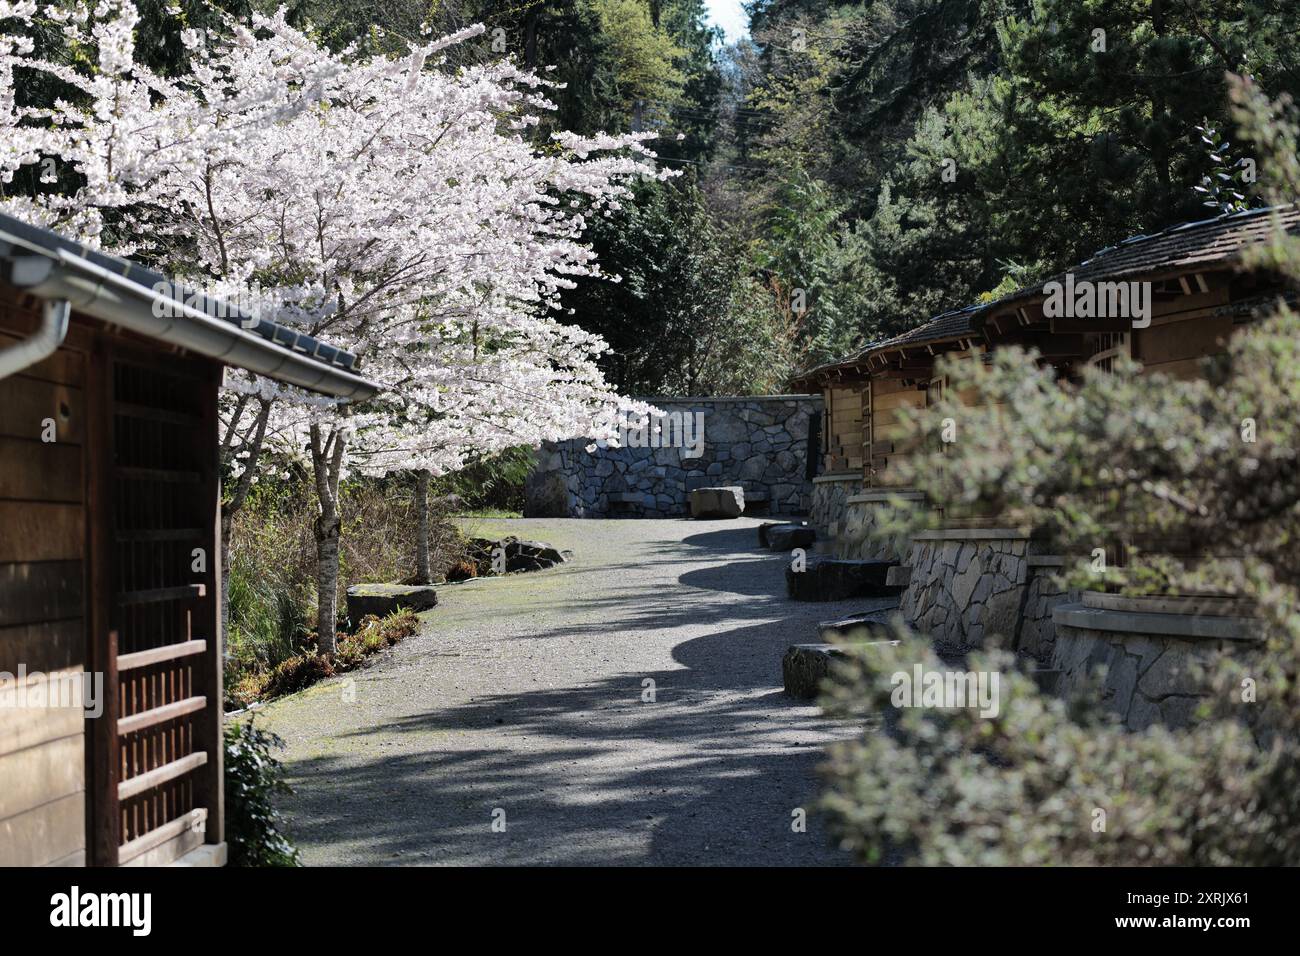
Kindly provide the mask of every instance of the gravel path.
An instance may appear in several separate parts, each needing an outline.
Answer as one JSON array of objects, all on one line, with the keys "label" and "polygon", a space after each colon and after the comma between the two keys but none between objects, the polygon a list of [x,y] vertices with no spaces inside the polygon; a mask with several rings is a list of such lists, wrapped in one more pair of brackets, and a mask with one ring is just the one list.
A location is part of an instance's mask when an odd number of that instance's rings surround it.
[{"label": "gravel path", "polygon": [[[791,642],[816,640],[816,621],[886,603],[800,604],[786,601],[782,577],[785,557],[756,549],[756,520],[481,520],[470,531],[545,540],[577,552],[576,560],[557,569],[444,587],[421,632],[348,680],[332,680],[269,706],[258,720],[288,741],[286,760],[296,795],[285,802],[291,833],[308,864],[481,864],[824,865],[846,863],[812,810],[821,745],[852,730],[825,720],[817,708],[793,702],[781,692],[780,657]],[[792,810],[807,808],[807,832],[792,832]],[[655,702],[643,702],[647,679],[653,681]]]}]

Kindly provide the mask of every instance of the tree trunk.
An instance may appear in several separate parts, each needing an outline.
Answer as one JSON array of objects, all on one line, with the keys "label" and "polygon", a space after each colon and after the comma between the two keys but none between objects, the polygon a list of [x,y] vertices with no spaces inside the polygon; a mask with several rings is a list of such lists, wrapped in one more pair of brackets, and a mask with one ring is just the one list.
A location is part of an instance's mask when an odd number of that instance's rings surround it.
[{"label": "tree trunk", "polygon": [[233,522],[233,515],[228,508],[222,507],[220,522],[221,539],[220,543],[221,591],[220,597],[221,607],[221,619],[220,650],[223,660],[228,646],[230,577],[229,573],[231,556],[230,539]]},{"label": "tree trunk", "polygon": [[415,503],[417,518],[416,561],[416,580],[418,584],[431,584],[430,540],[430,524],[428,494],[430,475],[427,470],[418,470],[415,476]]},{"label": "tree trunk", "polygon": [[313,424],[310,429],[310,446],[319,510],[314,526],[317,551],[317,622],[318,650],[323,656],[332,657],[338,647],[336,630],[338,614],[337,592],[339,569],[339,546],[341,525],[338,510],[338,490],[347,430],[341,426],[332,427],[328,439],[324,439],[321,425]]},{"label": "tree trunk", "polygon": [[327,517],[322,513],[315,522],[315,532],[317,551],[318,616],[317,632],[319,653],[331,658],[337,649],[337,626],[338,610],[337,594],[339,563],[339,523],[337,516]]},{"label": "tree trunk", "polygon": [[[222,576],[221,596],[221,623],[220,648],[223,656],[228,645],[229,614],[230,564],[231,557],[230,542],[234,516],[247,499],[260,458],[273,401],[259,398],[259,410],[254,419],[251,432],[240,445],[240,450],[249,452],[244,469],[228,501],[223,504],[221,512],[221,539],[220,556]],[[223,468],[228,462],[228,456],[234,452],[234,440],[238,435],[243,413],[251,397],[245,395],[237,404],[221,446]]]}]

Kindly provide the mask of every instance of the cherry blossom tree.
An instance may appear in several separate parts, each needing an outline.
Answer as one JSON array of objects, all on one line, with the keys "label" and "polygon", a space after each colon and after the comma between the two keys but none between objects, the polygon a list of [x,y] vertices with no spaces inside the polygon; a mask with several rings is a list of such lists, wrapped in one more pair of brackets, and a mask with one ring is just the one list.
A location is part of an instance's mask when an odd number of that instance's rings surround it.
[{"label": "cherry blossom tree", "polygon": [[[46,7],[0,0],[0,181],[9,182],[19,167],[55,160],[49,194],[0,199],[0,209],[67,231],[116,253],[143,255],[178,276],[236,300],[253,318],[273,317],[356,352],[383,393],[365,407],[345,407],[242,375],[229,375],[224,449],[235,462],[234,507],[249,491],[264,442],[272,435],[310,456],[319,508],[317,523],[319,647],[326,654],[335,648],[340,482],[350,464],[372,473],[414,468],[436,473],[457,467],[468,453],[575,435],[610,438],[602,412],[618,402],[595,366],[603,341],[557,321],[558,295],[578,277],[600,272],[582,236],[589,217],[614,211],[633,177],[655,175],[644,135],[583,137],[561,132],[538,144],[529,134],[550,104],[546,80],[506,60],[450,71],[442,51],[477,38],[482,27],[409,45],[400,57],[329,51],[278,13],[182,35],[191,58],[189,74],[173,80],[156,75],[134,60],[135,9],[128,0]],[[19,105],[15,90],[25,71],[40,71],[62,82],[70,92],[49,109]],[[35,57],[29,31],[41,19],[58,24],[80,57],[66,63]]]}]

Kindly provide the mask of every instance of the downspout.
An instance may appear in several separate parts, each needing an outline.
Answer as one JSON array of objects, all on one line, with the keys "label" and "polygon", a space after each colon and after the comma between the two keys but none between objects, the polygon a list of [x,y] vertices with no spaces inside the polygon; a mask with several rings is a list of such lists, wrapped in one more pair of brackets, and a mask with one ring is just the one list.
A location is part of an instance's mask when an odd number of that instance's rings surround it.
[{"label": "downspout", "polygon": [[63,342],[67,332],[70,312],[70,303],[65,299],[44,300],[42,320],[38,329],[26,339],[0,349],[0,380],[22,371],[38,363],[53,354]]}]

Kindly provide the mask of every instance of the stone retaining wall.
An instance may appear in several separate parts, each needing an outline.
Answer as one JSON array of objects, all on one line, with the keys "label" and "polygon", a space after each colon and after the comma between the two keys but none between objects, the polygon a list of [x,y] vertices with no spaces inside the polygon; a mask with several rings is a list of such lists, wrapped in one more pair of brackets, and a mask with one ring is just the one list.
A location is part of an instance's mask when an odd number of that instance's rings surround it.
[{"label": "stone retaining wall", "polygon": [[1018,529],[950,529],[919,533],[912,542],[906,564],[911,568],[908,586],[901,599],[900,612],[915,630],[931,636],[938,652],[957,655],[982,646],[987,636],[999,635],[1003,646],[1033,658],[1044,666],[1051,659],[1055,638],[1052,609],[1072,598],[1053,581],[1059,562],[1036,553],[1040,544]]},{"label": "stone retaining wall", "polygon": [[835,539],[842,535],[849,499],[861,492],[863,483],[862,473],[858,471],[820,475],[813,479],[811,504],[809,522],[817,531],[820,537],[827,539]]},{"label": "stone retaining wall", "polygon": [[892,506],[890,500],[897,496],[919,501],[922,497],[919,493],[902,490],[865,490],[846,499],[844,517],[832,548],[837,557],[849,559],[906,561],[911,549],[911,540],[903,536],[881,537],[880,532],[881,520]]},{"label": "stone retaining wall", "polygon": [[702,415],[703,435],[699,458],[683,457],[691,450],[680,447],[599,447],[587,452],[588,439],[546,444],[540,449],[538,464],[526,482],[526,517],[682,516],[689,513],[689,492],[702,486],[739,485],[745,489],[747,513],[807,514],[812,502],[812,483],[806,476],[809,424],[813,413],[822,410],[822,396],[785,395],[771,396],[702,398],[650,398],[644,400],[669,414]]},{"label": "stone retaining wall", "polygon": [[1062,697],[1092,690],[1100,668],[1106,668],[1100,686],[1104,706],[1118,714],[1127,728],[1138,731],[1157,722],[1175,728],[1189,725],[1207,690],[1195,673],[1194,664],[1207,664],[1219,653],[1251,654],[1258,645],[1249,640],[1250,624],[1237,618],[1161,613],[1122,613],[1071,602],[1058,605],[1054,610],[1055,638],[1051,667],[1058,672],[1054,690]]}]

